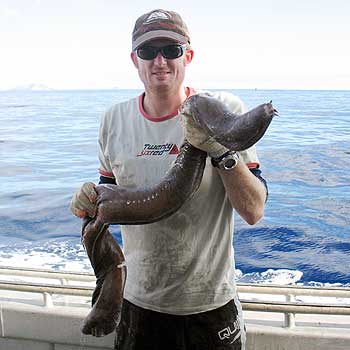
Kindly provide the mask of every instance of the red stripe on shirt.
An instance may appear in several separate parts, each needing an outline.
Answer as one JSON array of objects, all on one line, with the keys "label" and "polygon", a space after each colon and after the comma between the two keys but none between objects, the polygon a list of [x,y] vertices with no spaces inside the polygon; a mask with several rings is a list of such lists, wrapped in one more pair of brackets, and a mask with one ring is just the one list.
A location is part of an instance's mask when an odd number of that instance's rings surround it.
[{"label": "red stripe on shirt", "polygon": [[255,162],[251,162],[246,164],[247,165],[249,169],[254,169],[259,167],[259,163]]},{"label": "red stripe on shirt", "polygon": [[[143,107],[143,101],[145,94],[146,93],[142,93],[139,97],[138,99],[139,109],[142,115],[147,119],[154,122],[161,122],[172,118],[178,115],[178,110],[175,111],[167,115],[166,115],[159,117],[154,117],[146,113],[146,112]],[[187,97],[191,96],[195,94],[195,90],[192,88],[186,87],[186,95]]]},{"label": "red stripe on shirt", "polygon": [[112,178],[114,179],[115,178],[113,173],[107,172],[102,169],[99,169],[100,176],[101,175],[105,177]]}]

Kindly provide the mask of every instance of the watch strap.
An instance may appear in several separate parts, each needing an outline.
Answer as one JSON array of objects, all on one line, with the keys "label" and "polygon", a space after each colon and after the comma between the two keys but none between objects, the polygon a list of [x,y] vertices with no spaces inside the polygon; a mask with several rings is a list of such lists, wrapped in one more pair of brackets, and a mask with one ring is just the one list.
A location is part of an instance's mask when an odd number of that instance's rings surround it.
[{"label": "watch strap", "polygon": [[235,151],[228,151],[219,157],[215,158],[211,158],[211,162],[213,166],[219,168],[219,169],[228,170],[232,169],[237,165],[239,157],[239,153]]},{"label": "watch strap", "polygon": [[218,164],[225,158],[230,154],[233,152],[229,150],[230,151],[225,152],[225,153],[218,157],[213,157],[211,158],[211,162],[214,167],[218,167]]}]

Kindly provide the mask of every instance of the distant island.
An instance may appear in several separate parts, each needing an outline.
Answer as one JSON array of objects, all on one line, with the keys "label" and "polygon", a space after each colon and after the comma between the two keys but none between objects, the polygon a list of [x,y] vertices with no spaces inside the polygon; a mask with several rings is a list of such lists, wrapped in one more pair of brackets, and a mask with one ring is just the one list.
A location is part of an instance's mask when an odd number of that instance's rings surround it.
[{"label": "distant island", "polygon": [[43,84],[37,84],[33,83],[31,84],[16,86],[15,88],[7,90],[10,91],[51,91],[55,90]]}]

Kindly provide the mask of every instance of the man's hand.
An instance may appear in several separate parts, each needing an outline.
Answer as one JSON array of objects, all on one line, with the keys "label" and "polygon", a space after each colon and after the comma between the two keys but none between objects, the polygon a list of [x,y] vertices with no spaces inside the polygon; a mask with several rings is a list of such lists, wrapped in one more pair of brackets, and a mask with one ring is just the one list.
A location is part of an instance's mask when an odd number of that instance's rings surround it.
[{"label": "man's hand", "polygon": [[97,193],[95,189],[95,184],[91,182],[83,184],[79,190],[73,195],[70,205],[70,209],[73,214],[78,217],[81,218],[89,217],[92,218],[96,215],[96,205]]},{"label": "man's hand", "polygon": [[219,157],[228,151],[226,147],[217,142],[213,137],[209,136],[205,130],[198,125],[197,125],[190,114],[186,113],[186,110],[182,110],[181,117],[182,124],[184,129],[185,139],[191,144],[195,147],[203,151],[207,152],[210,157],[215,158]]}]

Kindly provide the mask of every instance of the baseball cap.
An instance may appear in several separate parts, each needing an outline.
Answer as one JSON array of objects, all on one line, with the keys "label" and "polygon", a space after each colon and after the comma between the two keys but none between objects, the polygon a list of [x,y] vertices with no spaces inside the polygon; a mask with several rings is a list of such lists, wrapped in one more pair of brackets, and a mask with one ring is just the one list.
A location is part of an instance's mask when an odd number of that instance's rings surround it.
[{"label": "baseball cap", "polygon": [[135,50],[144,43],[152,39],[163,38],[170,39],[182,44],[190,43],[189,33],[186,25],[183,21],[179,14],[173,11],[169,11],[160,9],[155,9],[139,17],[135,24],[132,35],[132,50]]}]

